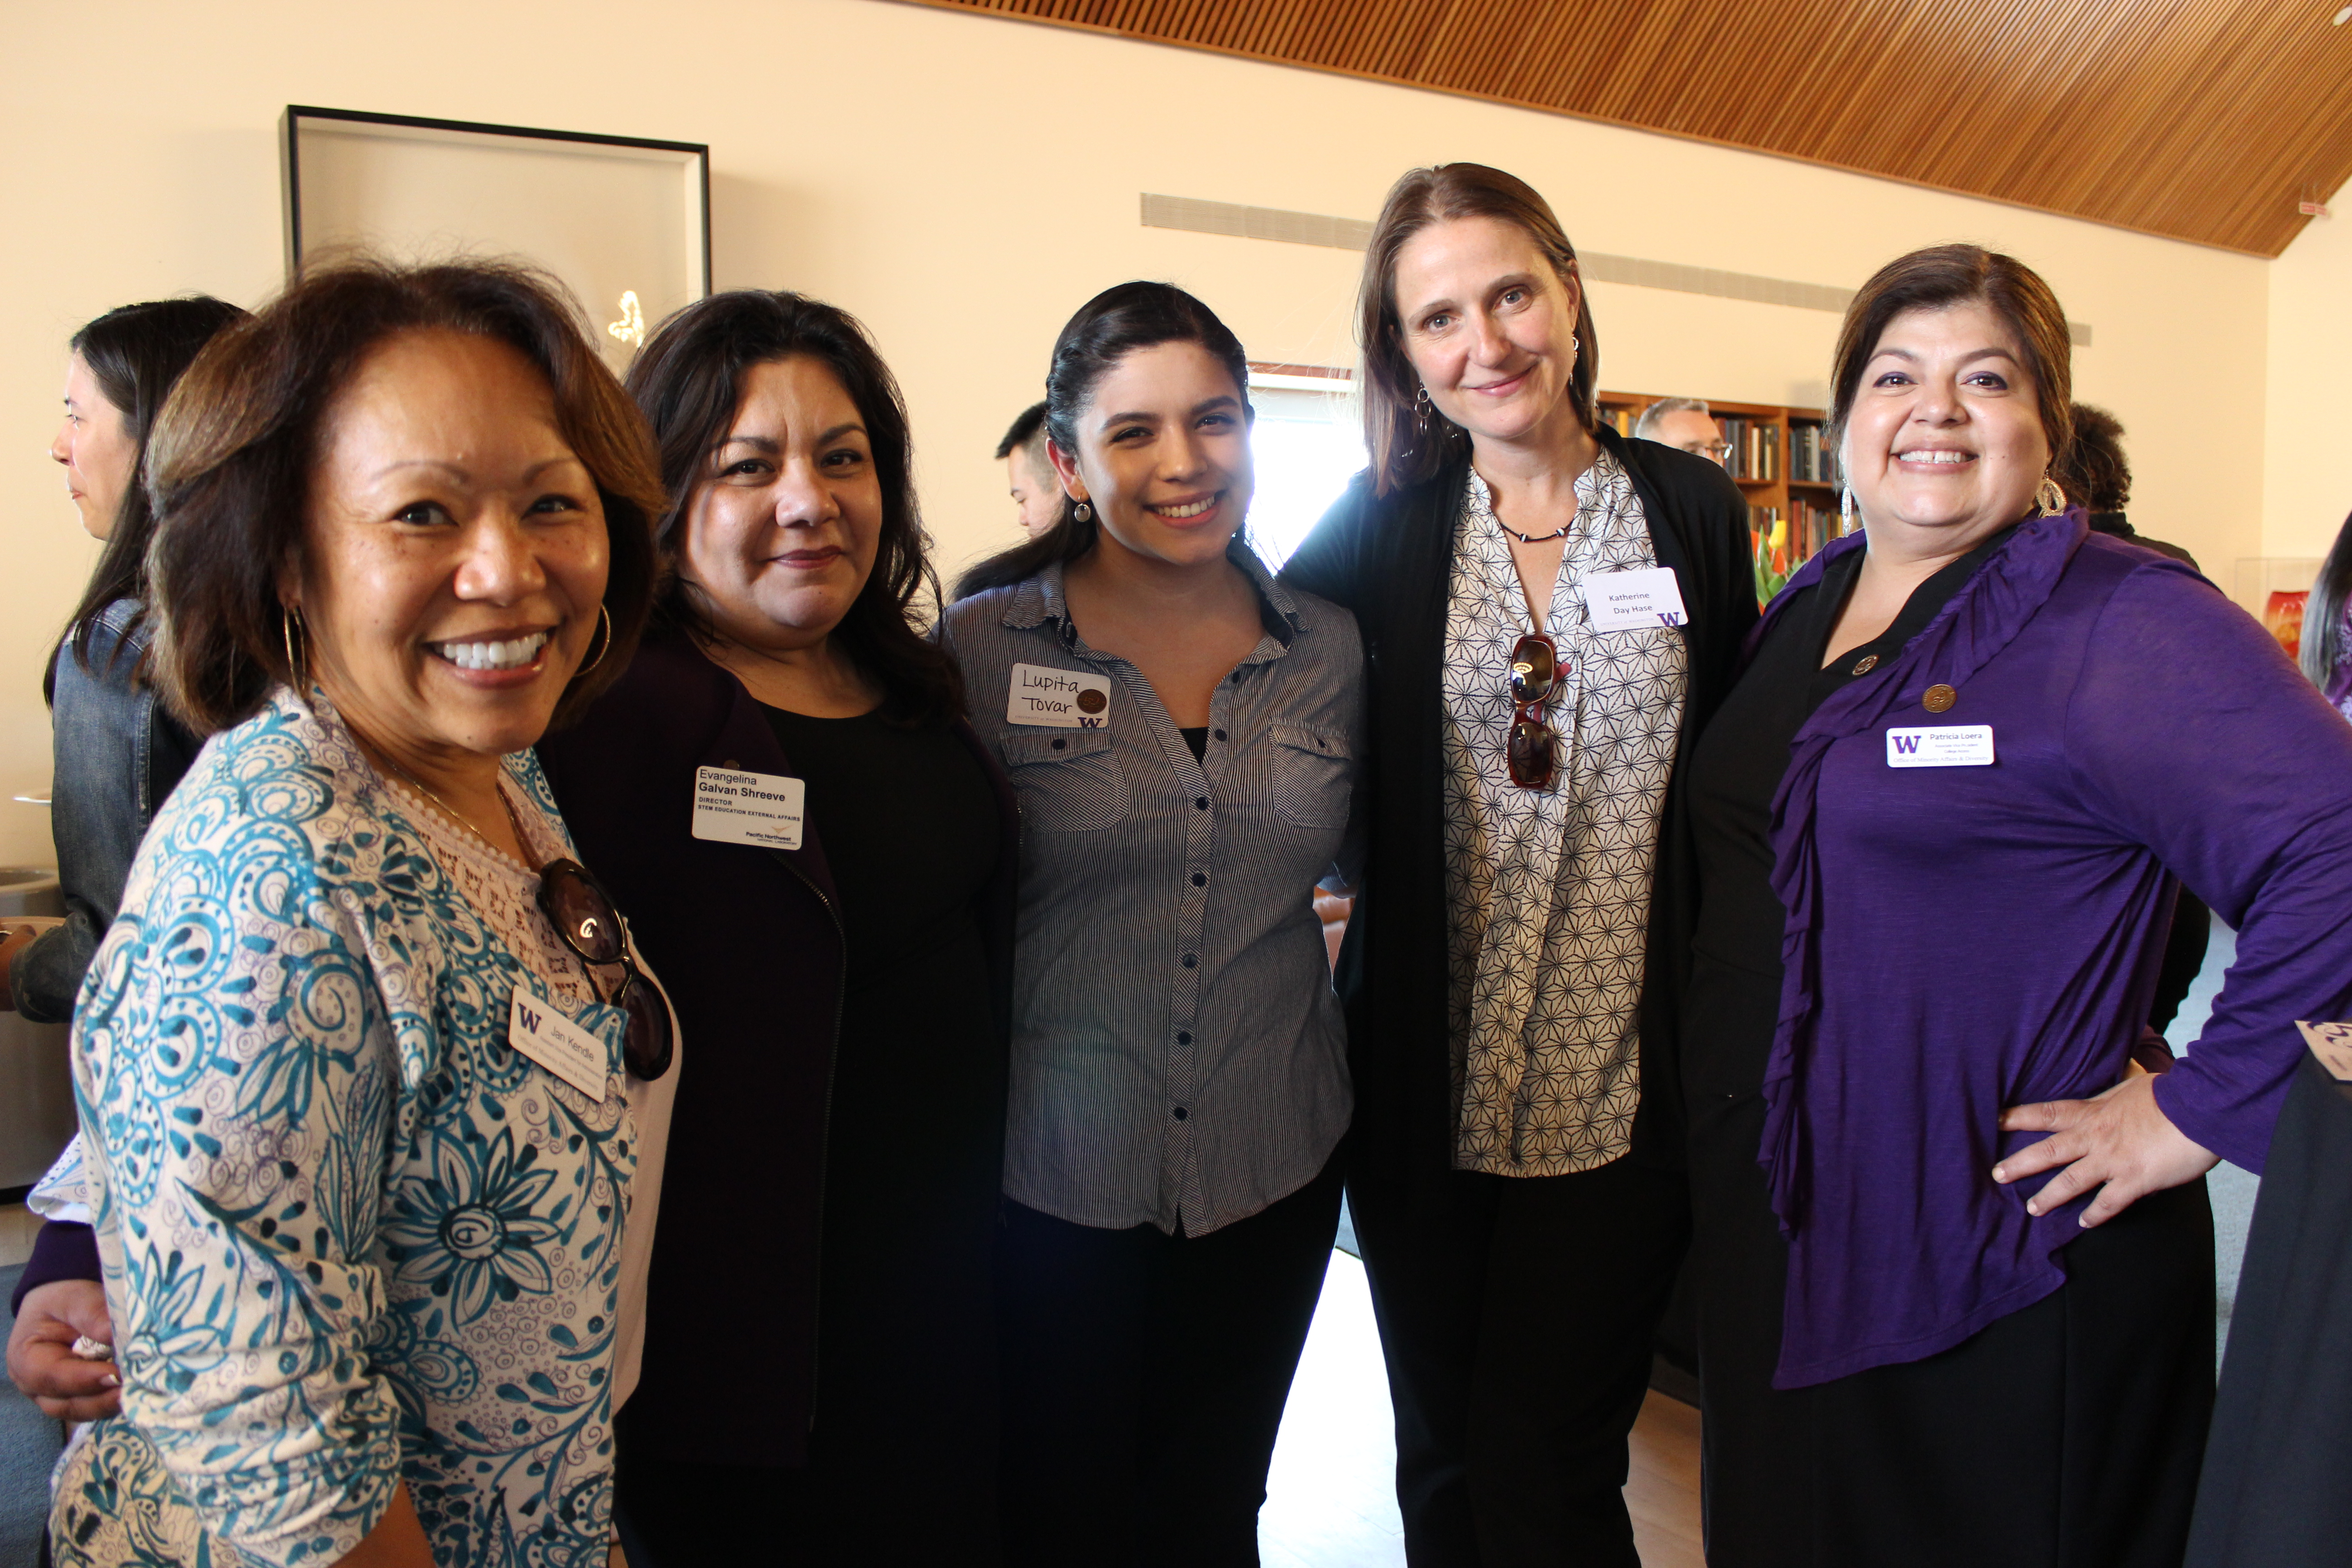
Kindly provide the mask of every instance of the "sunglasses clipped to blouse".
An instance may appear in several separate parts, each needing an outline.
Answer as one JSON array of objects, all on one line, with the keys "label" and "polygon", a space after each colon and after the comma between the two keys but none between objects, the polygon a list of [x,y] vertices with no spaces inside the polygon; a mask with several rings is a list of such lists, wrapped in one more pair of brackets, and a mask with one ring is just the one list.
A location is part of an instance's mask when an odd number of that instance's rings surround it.
[{"label": "sunglasses clipped to blouse", "polygon": [[1538,791],[1551,789],[1557,773],[1559,736],[1543,717],[1544,705],[1560,686],[1564,673],[1554,640],[1543,633],[1528,633],[1518,638],[1512,652],[1507,687],[1513,704],[1513,720],[1507,746],[1507,758],[1513,784]]},{"label": "sunglasses clipped to blouse", "polygon": [[[658,987],[635,963],[617,910],[603,886],[584,866],[569,858],[557,858],[539,868],[538,905],[563,942],[582,962],[599,994],[607,1004],[622,1007],[627,1021],[623,1054],[629,1072],[642,1081],[658,1080],[670,1068],[675,1047],[667,1003]],[[604,972],[619,970],[617,984],[608,994]]]}]

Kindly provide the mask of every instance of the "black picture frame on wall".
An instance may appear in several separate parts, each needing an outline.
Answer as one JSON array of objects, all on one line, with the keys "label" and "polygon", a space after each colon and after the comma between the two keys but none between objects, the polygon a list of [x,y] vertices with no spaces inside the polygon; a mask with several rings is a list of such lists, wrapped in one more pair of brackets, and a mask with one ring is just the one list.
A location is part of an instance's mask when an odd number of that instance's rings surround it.
[{"label": "black picture frame on wall", "polygon": [[449,255],[518,256],[556,275],[580,297],[594,324],[619,311],[597,341],[616,371],[623,369],[644,331],[663,316],[711,292],[709,145],[700,143],[289,104],[283,114],[281,143],[287,270],[289,280],[320,250],[357,247],[410,259]]}]

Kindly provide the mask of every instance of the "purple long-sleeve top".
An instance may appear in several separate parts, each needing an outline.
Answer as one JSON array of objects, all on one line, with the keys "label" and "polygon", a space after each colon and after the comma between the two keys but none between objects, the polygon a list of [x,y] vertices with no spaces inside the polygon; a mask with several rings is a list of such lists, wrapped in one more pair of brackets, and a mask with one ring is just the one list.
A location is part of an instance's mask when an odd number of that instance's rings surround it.
[{"label": "purple long-sleeve top", "polygon": [[[2118,1082],[2150,1001],[2177,877],[2239,931],[2237,954],[2202,1037],[2157,1087],[2158,1104],[2186,1135],[2224,1158],[2258,1172],[2301,1046],[2296,1019],[2342,1019],[2352,998],[2352,731],[2259,626],[2188,568],[2087,531],[2080,512],[2027,521],[1875,680],[1853,682],[1824,701],[1798,732],[1774,809],[1775,887],[1787,911],[1781,1016],[1763,1082],[1768,1112],[1759,1156],[1790,1249],[1779,1386],[1796,1387],[1937,1353],[2058,1289],[2084,1199],[2035,1219],[2023,1207],[2040,1180],[1997,1185],[1990,1168],[2041,1135],[1999,1131],[2004,1107],[2095,1095]],[[1997,759],[1991,765],[1895,768],[1887,761],[1890,728],[1990,724]],[[1836,542],[1789,584],[1793,595],[1862,538]],[[1948,711],[1928,712],[1922,699],[1937,684],[1954,689]]]}]

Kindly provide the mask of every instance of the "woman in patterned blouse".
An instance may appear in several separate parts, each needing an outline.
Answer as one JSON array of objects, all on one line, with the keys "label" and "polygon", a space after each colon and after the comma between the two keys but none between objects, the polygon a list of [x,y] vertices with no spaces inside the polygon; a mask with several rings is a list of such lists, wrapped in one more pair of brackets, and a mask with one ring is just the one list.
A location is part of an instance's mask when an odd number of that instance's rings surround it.
[{"label": "woman in patterned blouse", "polygon": [[1408,173],[1391,191],[1369,249],[1360,306],[1370,467],[1288,563],[1284,579],[1355,611],[1370,652],[1374,818],[1361,893],[1339,962],[1357,1099],[1348,1176],[1350,1208],[1372,1284],[1398,1416],[1399,1487],[1413,1563],[1635,1564],[1625,1505],[1626,1436],[1644,1395],[1652,1339],[1688,1234],[1663,1004],[1674,997],[1687,941],[1688,881],[1675,779],[1756,616],[1744,503],[1723,470],[1702,457],[1618,436],[1595,416],[1599,344],[1574,252],[1545,199],[1501,170],[1458,163]]},{"label": "woman in patterned blouse", "polygon": [[81,998],[74,1050],[89,1183],[122,1382],[122,1415],[85,1431],[60,1481],[51,1529],[60,1564],[334,1563],[367,1568],[601,1562],[609,1531],[611,1415],[632,1375],[625,1274],[645,1247],[640,1147],[659,1144],[668,1017],[650,983],[552,889],[578,887],[567,835],[528,748],[627,662],[650,598],[659,488],[644,427],[548,281],[515,268],[347,267],[311,273],[252,321],[217,339],[185,378],[154,437],[156,682],[176,711],[212,739],[147,836]]}]

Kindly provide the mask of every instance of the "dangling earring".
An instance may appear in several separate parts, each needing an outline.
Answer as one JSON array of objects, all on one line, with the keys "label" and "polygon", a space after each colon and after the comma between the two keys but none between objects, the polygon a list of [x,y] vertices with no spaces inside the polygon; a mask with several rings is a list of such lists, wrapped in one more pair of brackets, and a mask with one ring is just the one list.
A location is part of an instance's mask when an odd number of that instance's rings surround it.
[{"label": "dangling earring", "polygon": [[600,603],[599,626],[603,637],[595,654],[575,670],[574,679],[583,676],[595,668],[610,650],[613,636],[608,607]]},{"label": "dangling earring", "polygon": [[1416,419],[1423,430],[1427,428],[1431,416],[1432,405],[1425,384],[1418,387],[1414,403]]},{"label": "dangling earring", "polygon": [[1076,502],[1073,513],[1075,520],[1081,523],[1093,521],[1094,512],[1089,502],[1082,500]]},{"label": "dangling earring", "polygon": [[1857,525],[1857,506],[1850,484],[1843,489],[1840,506],[1841,537],[1851,534]]},{"label": "dangling earring", "polygon": [[289,605],[282,607],[281,633],[289,685],[297,697],[308,704],[310,683],[302,655],[297,652],[296,640],[298,632],[301,633],[305,653],[307,649],[307,628],[303,626],[299,608]]},{"label": "dangling earring", "polygon": [[2063,489],[2053,478],[2046,474],[2037,489],[2036,500],[2040,516],[2057,516],[2067,510],[2067,500]]}]

